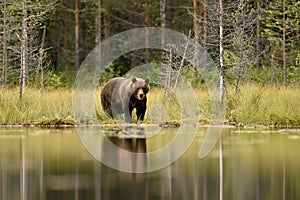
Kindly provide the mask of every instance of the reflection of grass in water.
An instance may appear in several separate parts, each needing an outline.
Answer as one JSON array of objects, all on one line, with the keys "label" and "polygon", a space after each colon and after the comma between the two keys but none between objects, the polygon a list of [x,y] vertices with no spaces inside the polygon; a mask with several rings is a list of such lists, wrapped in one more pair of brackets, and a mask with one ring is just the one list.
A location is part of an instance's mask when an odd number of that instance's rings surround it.
[{"label": "reflection of grass in water", "polygon": [[[252,125],[292,126],[300,126],[300,88],[286,88],[280,87],[279,88],[264,86],[260,86],[252,84],[247,84],[240,87],[240,91],[236,94],[233,87],[227,86],[227,110],[226,121],[231,121],[237,124]],[[60,90],[46,91],[41,94],[38,90],[27,88],[22,101],[20,104],[18,89],[0,90],[0,123],[17,123],[43,120],[44,119],[71,119],[67,116],[72,116],[72,90]],[[148,108],[145,118],[145,123],[156,123],[160,120],[171,121],[177,120],[178,121],[182,119],[180,106],[176,97],[171,91],[166,96],[163,89],[152,87],[148,97]],[[194,91],[200,107],[199,122],[208,123],[210,120],[210,97],[207,88],[195,88]],[[101,109],[100,94],[101,89],[100,87],[95,95],[95,101],[98,120],[102,123],[116,123]],[[135,114],[133,112],[134,120],[136,120]]]},{"label": "reflection of grass in water", "polygon": [[153,152],[159,150],[169,144],[175,137],[178,132],[178,128],[163,128],[158,134],[152,137],[148,138],[147,143],[147,151],[149,152]]}]

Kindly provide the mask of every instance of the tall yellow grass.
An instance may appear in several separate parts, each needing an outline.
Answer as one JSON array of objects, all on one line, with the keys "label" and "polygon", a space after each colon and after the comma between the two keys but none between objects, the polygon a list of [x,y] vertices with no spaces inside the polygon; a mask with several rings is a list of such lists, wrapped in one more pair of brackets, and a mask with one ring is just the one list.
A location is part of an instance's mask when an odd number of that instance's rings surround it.
[{"label": "tall yellow grass", "polygon": [[[237,124],[252,125],[281,126],[300,127],[300,88],[294,87],[287,88],[281,87],[277,87],[261,86],[253,84],[246,84],[239,89],[238,93],[235,93],[234,87],[227,87],[227,93],[226,98],[227,106],[226,121],[234,122]],[[18,89],[0,90],[0,123],[16,123],[36,121],[44,117],[49,118],[60,118],[72,116],[72,90],[65,90],[46,91],[41,93],[37,89],[25,89],[25,93],[20,103]],[[145,118],[145,123],[158,123],[163,121],[182,120],[181,109],[175,96],[170,91],[166,96],[163,89],[152,87],[148,97],[148,109]],[[200,109],[199,116],[199,122],[209,123],[211,114],[210,95],[206,87],[201,88],[195,88],[194,91],[198,101]],[[99,122],[113,122],[102,110],[99,96],[101,87],[95,95],[95,101]]]},{"label": "tall yellow grass", "polygon": [[72,90],[64,90],[46,91],[42,93],[35,89],[27,88],[24,93],[22,100],[20,102],[18,90],[16,89],[1,90],[0,101],[0,123],[15,123],[28,122],[33,120],[37,120],[43,117],[52,118],[59,118],[73,115],[72,114]]},{"label": "tall yellow grass", "polygon": [[248,84],[241,87],[237,95],[232,88],[227,90],[227,97],[228,107],[227,118],[234,121],[248,125],[254,125],[279,126],[289,126],[300,127],[300,88],[293,88],[261,86],[256,85],[252,84]]}]

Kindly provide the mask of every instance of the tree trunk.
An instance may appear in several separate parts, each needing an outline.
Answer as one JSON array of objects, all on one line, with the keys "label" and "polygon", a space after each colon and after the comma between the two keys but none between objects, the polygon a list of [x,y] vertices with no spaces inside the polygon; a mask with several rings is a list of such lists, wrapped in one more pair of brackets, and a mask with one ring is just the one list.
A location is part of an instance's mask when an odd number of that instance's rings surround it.
[{"label": "tree trunk", "polygon": [[2,41],[3,49],[3,56],[2,65],[3,63],[2,70],[2,87],[5,88],[7,83],[7,65],[8,61],[7,54],[7,40],[6,23],[7,18],[6,15],[6,10],[7,12],[6,5],[6,0],[4,0],[3,17],[3,37],[2,35],[3,43]]},{"label": "tree trunk", "polygon": [[80,66],[79,55],[79,32],[80,28],[79,13],[79,6],[80,0],[75,0],[75,63],[76,71],[78,71]]},{"label": "tree trunk", "polygon": [[242,48],[240,47],[240,52],[241,52],[239,56],[238,68],[238,72],[235,88],[235,93],[237,93],[239,88],[240,83],[242,80],[243,70],[243,66],[242,61],[243,63],[242,54],[242,50],[241,50]]},{"label": "tree trunk", "polygon": [[256,0],[256,16],[257,14],[256,19],[256,57],[255,64],[258,69],[260,66],[260,61],[261,63],[260,56],[261,53],[260,48],[260,1],[262,0]]},{"label": "tree trunk", "polygon": [[166,77],[164,91],[164,95],[168,95],[167,94],[170,88],[171,80],[171,74],[172,66],[173,62],[172,64],[173,54],[173,49],[171,45],[167,44],[167,45],[169,49],[169,57],[168,64],[166,68]]},{"label": "tree trunk", "polygon": [[[236,83],[235,92],[236,93],[238,92],[239,86],[242,81],[244,66],[246,64],[245,59],[245,57],[248,57],[243,54],[245,54],[243,49],[246,44],[244,38],[245,32],[244,28],[246,27],[246,21],[244,20],[241,22],[243,23],[238,26],[238,30],[236,30],[236,32],[237,36],[235,36],[242,39],[238,42],[238,53],[237,51],[238,59],[238,71]],[[238,7],[240,14],[242,17],[246,16],[246,14],[245,7],[242,5],[244,5],[248,2],[244,2],[244,0],[240,0]]]},{"label": "tree trunk", "polygon": [[44,74],[43,63],[44,51],[44,47],[46,32],[47,23],[45,23],[42,36],[42,40],[40,48],[39,55],[38,70],[37,69],[38,73],[40,70],[41,76],[40,83],[41,88],[40,89],[42,93],[44,90]]},{"label": "tree trunk", "polygon": [[200,1],[198,0],[193,0],[194,14],[193,18],[194,26],[194,33],[195,51],[194,58],[195,62],[194,65],[194,69],[197,69],[199,67],[200,61],[200,49],[199,49],[197,44],[199,44],[200,36],[200,26],[199,22],[200,14]]},{"label": "tree trunk", "polygon": [[[184,66],[184,62],[186,59],[186,55],[187,49],[189,45],[189,40],[187,40],[186,43],[184,50],[184,53],[183,53],[179,68],[177,72],[177,74],[173,90],[174,93],[176,93],[177,85],[179,80],[180,74],[181,76],[181,71]],[[191,33],[190,31],[188,38],[190,38]]]},{"label": "tree trunk", "polygon": [[207,42],[207,0],[204,0],[203,5],[203,43],[202,41],[203,48],[207,49],[206,48]]},{"label": "tree trunk", "polygon": [[[149,1],[146,2],[145,19],[145,25],[147,28],[151,26],[151,22],[150,13],[149,9],[150,3]],[[145,43],[146,47],[149,47],[149,38],[150,34],[148,29],[146,29],[145,38]],[[146,54],[145,58],[147,64],[148,63],[150,62],[150,53],[149,48],[144,49],[146,50]]]},{"label": "tree trunk", "polygon": [[[165,28],[166,26],[166,0],[160,0],[160,16],[161,28]],[[162,40],[161,42],[163,47],[165,45],[165,41],[164,36],[165,38],[164,31],[163,29],[162,32]]]},{"label": "tree trunk", "polygon": [[101,43],[101,35],[102,29],[101,24],[102,26],[101,21],[101,0],[99,0],[97,1],[98,9],[98,13],[96,21],[97,25],[97,35],[96,42],[99,46]]},{"label": "tree trunk", "polygon": [[101,0],[98,0],[97,2],[98,10],[98,14],[96,18],[96,25],[97,29],[96,38],[97,49],[98,53],[97,51],[96,65],[98,66],[102,65],[100,64],[101,60],[101,46],[102,26],[101,19],[102,21],[101,4]]},{"label": "tree trunk", "polygon": [[[110,40],[109,40],[111,33],[111,6],[110,1],[107,1],[106,4],[107,4],[106,7],[105,22],[105,38],[107,43],[107,47],[111,46],[110,45]],[[106,50],[109,51],[109,48]]]},{"label": "tree trunk", "polygon": [[285,0],[282,0],[283,7],[282,14],[283,12],[282,23],[282,53],[283,64],[284,76],[284,84],[286,88],[287,86],[287,75],[286,58],[286,15],[285,4]]},{"label": "tree trunk", "polygon": [[223,4],[223,0],[219,0],[220,11],[219,12],[219,44],[220,68],[219,76],[220,86],[219,85],[220,93],[220,103],[222,104],[224,100],[225,90],[224,73],[225,68],[224,63],[224,57],[223,40]]},{"label": "tree trunk", "polygon": [[21,47],[21,60],[20,73],[19,86],[20,86],[19,90],[20,100],[21,100],[23,95],[23,91],[25,87],[26,81],[26,69],[28,69],[27,64],[27,45],[28,41],[27,26],[27,0],[23,0],[22,3],[22,9],[23,13],[22,22],[22,28]]},{"label": "tree trunk", "polygon": [[272,74],[272,78],[273,80],[272,81],[275,87],[276,85],[277,87],[277,81],[276,68],[274,64],[274,54],[271,54],[271,62]]},{"label": "tree trunk", "polygon": [[[67,58],[69,57],[68,50],[68,43],[69,31],[68,26],[69,28],[69,24],[68,15],[66,11],[63,15],[64,21],[64,28],[63,43],[63,47],[62,51],[63,55],[63,58]],[[67,62],[67,60],[62,59],[62,61],[59,61],[59,65],[66,66],[67,66],[67,64],[69,60]],[[56,57],[60,57],[60,55],[59,55]]]}]

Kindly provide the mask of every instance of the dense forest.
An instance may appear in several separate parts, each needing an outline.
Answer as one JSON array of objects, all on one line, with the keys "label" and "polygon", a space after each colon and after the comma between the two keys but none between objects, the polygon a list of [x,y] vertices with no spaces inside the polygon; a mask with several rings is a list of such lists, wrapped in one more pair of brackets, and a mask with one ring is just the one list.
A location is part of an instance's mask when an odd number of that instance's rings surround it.
[{"label": "dense forest", "polygon": [[[0,31],[1,42],[0,55],[0,70],[2,87],[21,87],[50,88],[69,87],[73,85],[76,73],[88,53],[102,41],[108,41],[111,36],[124,31],[139,27],[163,27],[178,31],[188,35],[203,46],[218,65],[225,77],[225,81],[238,87],[242,83],[247,81],[270,85],[298,85],[300,81],[300,2],[296,0],[215,0],[211,1],[205,0],[83,0],[1,0],[0,5],[1,10]],[[122,56],[106,69],[106,78],[122,75],[136,65],[147,62],[153,63],[162,62],[169,56],[155,50],[149,54],[144,51],[136,51]],[[196,53],[195,62],[197,62],[197,51]]]}]

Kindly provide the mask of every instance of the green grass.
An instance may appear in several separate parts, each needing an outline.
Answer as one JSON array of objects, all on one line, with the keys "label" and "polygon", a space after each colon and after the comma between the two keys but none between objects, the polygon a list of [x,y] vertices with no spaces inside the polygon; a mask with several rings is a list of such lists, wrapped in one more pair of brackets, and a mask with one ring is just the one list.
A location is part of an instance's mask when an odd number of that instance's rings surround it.
[{"label": "green grass", "polygon": [[[292,88],[260,86],[252,84],[246,84],[240,88],[239,92],[236,94],[233,87],[228,86],[226,98],[227,100],[227,109],[225,122],[231,122],[234,124],[242,124],[248,126],[255,126],[259,125],[277,127],[300,127],[300,88]],[[42,94],[37,90],[28,88],[30,89],[26,89],[21,103],[17,89],[0,90],[0,123],[5,124],[9,123],[13,124],[26,123],[30,122],[41,125],[56,123],[63,123],[70,124],[74,123],[71,118],[72,114],[72,90],[64,90],[46,91]],[[145,118],[145,123],[158,123],[166,121],[180,121],[184,122],[182,115],[182,110],[175,96],[171,91],[165,94],[163,89],[152,87],[148,97],[148,109]],[[203,124],[210,123],[211,113],[210,96],[206,87],[193,89],[195,93],[200,109],[199,116],[199,122]],[[112,124],[116,122],[108,117],[102,110],[99,96],[101,88],[100,87],[95,96],[97,115],[100,123],[107,123]],[[135,115],[133,114],[135,120]]]}]

